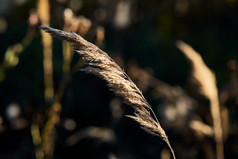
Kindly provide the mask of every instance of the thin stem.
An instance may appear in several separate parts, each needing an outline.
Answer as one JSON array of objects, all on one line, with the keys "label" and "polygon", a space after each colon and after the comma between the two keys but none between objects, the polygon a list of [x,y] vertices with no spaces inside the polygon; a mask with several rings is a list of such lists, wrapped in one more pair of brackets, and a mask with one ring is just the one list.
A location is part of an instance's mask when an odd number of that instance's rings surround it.
[{"label": "thin stem", "polygon": [[167,144],[172,154],[173,158],[173,159],[177,159],[176,158],[173,148],[172,148],[168,139],[165,140],[165,141]]}]

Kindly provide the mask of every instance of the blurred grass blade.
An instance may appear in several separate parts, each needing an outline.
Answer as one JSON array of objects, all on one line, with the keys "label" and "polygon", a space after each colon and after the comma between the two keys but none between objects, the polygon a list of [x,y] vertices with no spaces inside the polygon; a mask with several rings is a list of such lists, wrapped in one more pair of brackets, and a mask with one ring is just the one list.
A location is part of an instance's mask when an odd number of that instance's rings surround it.
[{"label": "blurred grass blade", "polygon": [[210,102],[210,106],[211,114],[213,121],[213,126],[216,144],[216,147],[217,159],[224,159],[224,158],[223,137],[220,110],[218,95],[218,90],[216,86],[216,79],[214,73],[207,67],[199,53],[198,53],[190,46],[184,42],[182,41],[177,41],[176,45],[182,52],[191,63],[192,67],[192,78],[196,81],[199,86],[199,92],[207,98],[208,98]]},{"label": "blurred grass blade", "polygon": [[[45,99],[47,102],[51,102],[53,101],[54,93],[53,84],[53,80],[52,53],[52,37],[42,31],[41,30],[43,49],[43,58],[44,76],[45,94]],[[42,25],[49,26],[50,24],[50,5],[48,0],[38,0],[37,11],[37,13],[42,24]]]}]

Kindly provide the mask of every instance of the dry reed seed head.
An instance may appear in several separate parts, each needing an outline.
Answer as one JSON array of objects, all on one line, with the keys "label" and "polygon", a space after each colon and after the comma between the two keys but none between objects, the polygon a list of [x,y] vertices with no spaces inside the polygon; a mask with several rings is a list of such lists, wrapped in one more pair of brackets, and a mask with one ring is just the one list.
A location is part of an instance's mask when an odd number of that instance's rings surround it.
[{"label": "dry reed seed head", "polygon": [[[83,59],[87,61],[89,65],[93,65],[95,63],[96,66],[97,64],[102,66],[106,66],[109,67],[109,65],[112,69],[116,68],[116,67],[113,62],[109,59],[105,59],[105,56],[101,56],[96,54],[95,56],[94,56],[90,54],[91,55],[85,54],[81,54]],[[105,67],[104,69],[106,69]]]},{"label": "dry reed seed head", "polygon": [[140,113],[135,113],[135,115],[134,116],[128,115],[126,116],[131,118],[140,124],[142,129],[149,133],[150,134],[161,137],[165,142],[167,138],[167,137],[164,131],[161,127],[161,126],[155,123],[151,116],[143,117],[142,117]]},{"label": "dry reed seed head", "polygon": [[[134,116],[131,115],[127,116],[138,122],[142,127],[146,131],[151,134],[159,136],[167,143],[175,159],[175,156],[172,148],[171,147],[167,137],[164,131],[160,125],[152,109],[148,103],[143,96],[141,92],[131,80],[125,72],[111,59],[107,54],[91,43],[88,42],[81,37],[74,33],[69,33],[61,31],[56,29],[45,27],[39,27],[54,36],[60,39],[65,40],[71,43],[75,50],[84,58],[86,62],[86,66],[88,66],[81,70],[87,73],[93,74],[107,81],[109,88],[117,95],[122,97],[124,102],[134,108],[136,112]],[[153,114],[154,118],[150,115]]]},{"label": "dry reed seed head", "polygon": [[147,110],[143,107],[137,107],[136,112],[134,116],[129,115],[127,116],[133,119],[139,123],[142,127],[142,129],[143,129],[150,134],[155,135],[160,137],[165,141],[167,142],[167,137],[164,130],[162,128],[159,123],[156,122],[152,117],[149,111]]},{"label": "dry reed seed head", "polygon": [[216,79],[214,73],[207,67],[199,53],[196,52],[192,47],[185,43],[181,41],[180,41],[176,43],[177,46],[191,62],[193,68],[192,72],[192,76],[199,85],[200,86],[199,90],[201,94],[202,94],[208,98],[210,102],[210,105],[211,115],[213,119],[213,123],[214,135],[216,143],[217,158],[219,159],[223,159],[224,157],[223,139],[222,134],[222,129],[220,111],[218,96],[218,90],[216,86]]},{"label": "dry reed seed head", "polygon": [[141,96],[131,87],[131,83],[120,76],[119,76],[116,74],[111,73],[107,71],[103,71],[96,68],[87,68],[82,71],[84,71],[100,76],[100,77],[108,82],[108,84],[109,88],[118,95],[125,97],[124,101],[125,100],[128,105],[128,103],[131,104],[135,103],[138,105],[140,105],[144,107],[148,107],[146,103],[142,100],[141,101]]},{"label": "dry reed seed head", "polygon": [[[99,70],[94,68],[87,68],[82,71],[84,71],[94,74],[98,76],[107,81],[109,80],[110,82],[108,85],[111,91],[116,92],[114,93],[120,96],[124,97],[124,102],[129,105],[130,105],[135,108],[138,107],[146,107],[147,109],[151,109],[150,108],[142,99],[141,101],[141,96],[136,92],[127,84],[126,84],[121,80],[125,80],[123,79],[120,80],[116,79],[121,77],[115,77],[116,80],[109,78],[107,74],[106,76],[102,73],[104,72],[99,72]],[[109,75],[111,75],[110,73]]]},{"label": "dry reed seed head", "polygon": [[200,86],[200,93],[204,95],[210,99],[217,97],[218,91],[216,85],[216,79],[214,73],[207,67],[202,58],[200,54],[195,51],[192,47],[185,43],[181,41],[177,41],[176,45],[182,52],[191,63],[193,67],[192,74],[193,78],[197,81]]},{"label": "dry reed seed head", "polygon": [[[133,91],[140,95],[140,99],[142,99],[143,102],[145,98],[141,98],[141,94],[141,92],[136,92],[139,90],[132,81],[124,80],[124,83],[128,82],[130,84],[126,85],[123,85],[118,87],[118,83],[119,79],[117,82],[111,78],[113,76],[112,75],[111,71],[113,71],[114,75],[116,70],[116,72],[121,76],[116,76],[115,78],[120,78],[118,77],[122,76],[125,77],[125,73],[122,70],[107,54],[96,47],[92,44],[86,41],[75,33],[67,33],[56,29],[44,27],[40,28],[43,29],[50,33],[54,36],[63,40],[69,41],[69,42],[73,43],[73,47],[75,47],[76,51],[83,56],[83,57],[89,64],[89,65],[94,61],[99,63],[94,65],[100,68],[102,68],[106,71],[100,71],[103,69],[98,69],[90,68],[84,69],[84,71],[98,75],[102,78],[107,80],[110,85],[114,85],[113,84],[109,82],[113,82],[115,86],[114,87],[116,88],[125,87],[128,89],[130,89],[126,86],[131,85],[131,89],[136,89],[130,91],[134,92]],[[116,68],[115,70],[110,70],[114,67]],[[114,66],[111,68],[106,65]]]}]

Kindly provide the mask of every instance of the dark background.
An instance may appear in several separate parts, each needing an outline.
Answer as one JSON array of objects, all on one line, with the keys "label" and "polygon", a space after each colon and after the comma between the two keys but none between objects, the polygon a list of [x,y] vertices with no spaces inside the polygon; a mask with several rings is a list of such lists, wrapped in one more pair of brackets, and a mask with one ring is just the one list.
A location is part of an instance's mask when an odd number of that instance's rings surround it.
[{"label": "dark background", "polygon": [[[88,40],[93,43],[97,43],[97,27],[103,28],[105,34],[100,47],[105,51],[128,73],[143,92],[144,96],[152,106],[168,136],[176,155],[178,159],[201,158],[211,159],[215,157],[215,140],[211,137],[197,133],[188,126],[191,119],[198,119],[211,126],[209,104],[206,98],[199,94],[190,81],[190,66],[184,56],[175,46],[176,40],[182,40],[186,42],[199,52],[207,65],[216,75],[221,109],[224,115],[226,135],[224,139],[225,158],[233,159],[238,158],[238,122],[237,118],[238,96],[237,78],[238,42],[238,0],[232,0],[113,0],[50,0],[50,26],[62,30],[64,26],[64,18],[63,13],[66,8],[71,8],[75,16],[83,16],[91,22],[91,26],[84,36]],[[30,14],[36,11],[38,1],[34,0],[0,0],[0,151],[0,158],[36,158],[36,151],[42,147],[34,143],[32,137],[32,124],[40,126],[38,130],[42,135],[49,116],[49,111],[54,103],[45,101],[44,91],[43,48],[39,29],[40,21],[33,25],[29,21]],[[160,138],[149,135],[141,129],[137,123],[126,117],[124,115],[133,113],[133,109],[122,103],[121,99],[108,90],[106,82],[94,76],[83,73],[79,70],[71,72],[66,83],[66,87],[63,91],[63,95],[59,102],[62,108],[57,122],[53,127],[55,147],[52,147],[53,154],[50,158],[60,158],[131,159],[152,159],[159,158],[166,159],[166,155],[169,155],[167,146]],[[65,77],[62,68],[63,60],[61,40],[53,40],[53,71],[54,89],[56,93]],[[165,90],[156,92],[154,85],[145,84],[147,75],[140,74],[136,77],[135,72],[131,71],[133,67],[146,72],[159,83],[161,82],[167,86]],[[22,44],[24,49],[10,53],[8,49],[17,46],[14,44]],[[81,59],[75,52],[71,64],[72,68]],[[67,142],[71,136],[76,136],[75,143],[71,144]],[[163,94],[164,91],[172,91],[171,96]],[[119,15],[123,19],[121,23],[116,20]],[[121,3],[124,9],[117,9]],[[182,107],[177,108],[182,99]]]}]

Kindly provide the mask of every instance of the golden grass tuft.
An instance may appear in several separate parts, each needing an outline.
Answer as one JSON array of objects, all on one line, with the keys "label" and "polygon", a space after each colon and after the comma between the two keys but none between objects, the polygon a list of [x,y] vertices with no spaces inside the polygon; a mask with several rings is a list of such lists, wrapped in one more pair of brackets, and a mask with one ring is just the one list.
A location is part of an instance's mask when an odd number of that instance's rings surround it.
[{"label": "golden grass tuft", "polygon": [[129,115],[127,116],[133,119],[140,124],[142,128],[150,134],[158,136],[167,143],[170,149],[174,159],[176,158],[173,150],[170,144],[167,136],[165,132],[161,126],[151,107],[142,94],[142,93],[132,81],[129,77],[108,55],[93,44],[87,41],[80,36],[75,33],[71,33],[48,27],[42,26],[39,28],[49,33],[56,38],[70,42],[73,47],[77,53],[79,53],[86,62],[86,67],[81,70],[87,73],[93,74],[103,79],[108,82],[108,87],[117,95],[122,97],[125,103],[129,105],[135,109],[135,116]]}]

